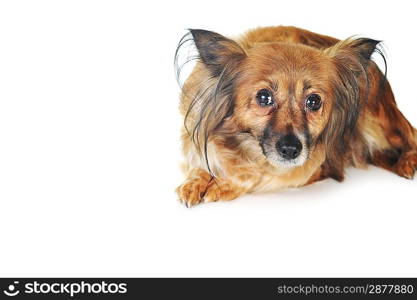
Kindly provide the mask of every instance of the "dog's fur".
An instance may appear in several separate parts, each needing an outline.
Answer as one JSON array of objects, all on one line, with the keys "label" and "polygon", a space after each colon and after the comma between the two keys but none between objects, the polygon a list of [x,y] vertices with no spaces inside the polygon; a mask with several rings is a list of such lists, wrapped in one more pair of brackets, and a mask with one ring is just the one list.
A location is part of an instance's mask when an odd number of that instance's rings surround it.
[{"label": "dog's fur", "polygon": [[[273,191],[288,187],[300,187],[329,177],[341,182],[344,177],[344,169],[349,166],[364,167],[369,164],[384,168],[408,179],[413,178],[417,165],[417,132],[397,108],[392,91],[386,77],[371,59],[373,52],[383,53],[377,48],[379,41],[366,38],[350,38],[342,41],[294,27],[279,26],[256,29],[248,32],[235,41],[213,32],[202,30],[193,30],[181,41],[177,53],[188,38],[192,39],[198,51],[198,62],[182,89],[180,110],[184,118],[184,128],[182,133],[183,149],[186,160],[184,167],[186,181],[176,189],[180,200],[188,206],[204,202],[233,199],[246,193]],[[301,142],[302,150],[298,157],[288,160],[282,158],[277,152],[279,139],[287,135],[294,136]],[[275,102],[267,107],[259,105],[257,92],[267,88]],[[313,93],[321,96],[321,106],[316,112],[306,108],[306,98]]]}]

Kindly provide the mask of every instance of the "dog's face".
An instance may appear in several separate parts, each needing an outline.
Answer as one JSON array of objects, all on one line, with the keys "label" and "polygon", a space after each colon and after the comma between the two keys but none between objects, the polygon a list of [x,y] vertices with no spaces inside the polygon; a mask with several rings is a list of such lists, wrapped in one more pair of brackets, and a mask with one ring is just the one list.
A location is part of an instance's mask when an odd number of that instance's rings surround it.
[{"label": "dog's face", "polygon": [[206,97],[195,98],[195,102],[190,108],[198,107],[200,116],[199,123],[193,132],[204,131],[205,138],[215,131],[226,121],[233,122],[236,133],[242,132],[249,133],[254,143],[260,144],[259,150],[273,166],[288,168],[303,165],[309,158],[316,145],[321,144],[326,146],[327,156],[337,156],[337,151],[343,148],[343,137],[354,129],[360,108],[359,98],[366,84],[366,66],[378,42],[370,39],[360,39],[343,41],[327,49],[318,49],[300,44],[272,43],[259,44],[244,50],[235,42],[215,33],[201,30],[191,30],[202,63],[209,71],[214,84],[211,93]]},{"label": "dog's face", "polygon": [[239,75],[235,83],[234,112],[234,118],[239,128],[251,133],[259,143],[263,153],[272,164],[281,167],[292,167],[304,164],[309,157],[310,150],[317,142],[319,137],[328,123],[333,104],[332,89],[332,71],[333,67],[330,59],[321,51],[303,45],[266,44],[255,47],[247,51],[245,59],[241,62]]}]

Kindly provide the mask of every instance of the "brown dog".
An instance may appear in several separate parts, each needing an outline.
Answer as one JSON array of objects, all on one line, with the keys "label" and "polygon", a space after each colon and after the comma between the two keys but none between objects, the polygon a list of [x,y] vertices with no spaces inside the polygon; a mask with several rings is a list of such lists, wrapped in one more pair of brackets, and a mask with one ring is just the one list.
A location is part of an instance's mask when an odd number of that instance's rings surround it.
[{"label": "brown dog", "polygon": [[[189,206],[204,202],[233,199],[245,193],[279,190],[283,188],[303,186],[329,177],[339,181],[343,180],[345,166],[363,167],[371,163],[409,179],[413,178],[417,165],[417,132],[397,108],[390,86],[384,75],[370,57],[375,52],[382,54],[377,47],[379,41],[366,38],[340,40],[293,27],[280,27],[256,28],[235,41],[213,32],[202,30],[189,30],[198,52],[199,61],[183,87],[180,109],[185,119],[182,136],[185,164],[186,181],[176,189],[180,200]],[[179,51],[186,37],[179,44]]]}]

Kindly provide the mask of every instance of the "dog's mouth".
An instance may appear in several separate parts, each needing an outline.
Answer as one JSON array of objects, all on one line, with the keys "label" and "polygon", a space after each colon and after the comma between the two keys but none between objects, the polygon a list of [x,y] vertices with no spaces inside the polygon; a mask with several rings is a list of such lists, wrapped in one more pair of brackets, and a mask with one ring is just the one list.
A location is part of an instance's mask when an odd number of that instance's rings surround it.
[{"label": "dog's mouth", "polygon": [[288,134],[283,136],[271,136],[265,139],[262,139],[260,143],[264,154],[270,163],[275,166],[278,167],[290,168],[303,165],[308,158],[309,151],[308,148],[309,148],[304,137],[300,135],[292,134]]}]

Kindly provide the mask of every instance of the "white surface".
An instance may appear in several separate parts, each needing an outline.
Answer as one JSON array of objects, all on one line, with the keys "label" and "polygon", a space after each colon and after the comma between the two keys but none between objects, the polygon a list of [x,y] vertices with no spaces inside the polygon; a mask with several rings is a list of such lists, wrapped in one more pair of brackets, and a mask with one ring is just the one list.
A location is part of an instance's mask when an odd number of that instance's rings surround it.
[{"label": "white surface", "polygon": [[212,29],[226,35],[235,35],[258,25],[294,25],[341,38],[358,34],[386,41],[388,74],[400,107],[409,120],[417,127],[417,100],[415,85],[417,67],[415,29],[417,25],[414,2],[361,1],[345,3],[310,1],[259,1],[230,3],[226,1],[152,1],[145,5],[143,1],[3,1],[0,5],[0,213],[0,276],[417,276],[416,240],[417,184],[381,170],[349,170],[345,184],[339,184],[330,180],[305,188],[276,194],[249,196],[227,203],[204,204],[188,210],[177,202],[174,189],[183,180],[180,174],[178,92],[173,69],[173,53],[186,28]]}]

